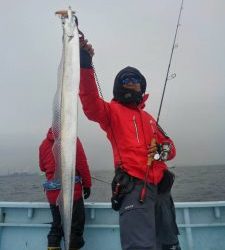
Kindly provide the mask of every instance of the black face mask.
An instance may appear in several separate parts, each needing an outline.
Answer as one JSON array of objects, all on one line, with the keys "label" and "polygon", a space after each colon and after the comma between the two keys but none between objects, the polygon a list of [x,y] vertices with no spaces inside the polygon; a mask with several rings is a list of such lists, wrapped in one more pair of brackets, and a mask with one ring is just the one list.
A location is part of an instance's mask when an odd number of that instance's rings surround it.
[{"label": "black face mask", "polygon": [[120,103],[125,104],[136,104],[136,105],[140,104],[143,98],[142,96],[142,92],[140,91],[137,92],[137,91],[129,89],[124,88],[120,88],[117,93],[117,96],[116,101],[117,99]]}]

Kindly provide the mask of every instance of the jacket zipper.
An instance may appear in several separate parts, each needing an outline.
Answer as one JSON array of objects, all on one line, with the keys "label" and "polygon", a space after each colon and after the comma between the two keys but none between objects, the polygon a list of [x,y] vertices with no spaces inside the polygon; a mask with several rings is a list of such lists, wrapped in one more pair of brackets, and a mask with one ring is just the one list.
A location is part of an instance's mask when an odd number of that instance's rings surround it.
[{"label": "jacket zipper", "polygon": [[140,143],[138,131],[136,120],[136,118],[137,117],[133,116],[133,121],[136,133],[136,137],[139,144]]},{"label": "jacket zipper", "polygon": [[153,122],[152,120],[148,121],[150,122],[150,124],[154,137],[156,135],[156,131],[154,127]]}]

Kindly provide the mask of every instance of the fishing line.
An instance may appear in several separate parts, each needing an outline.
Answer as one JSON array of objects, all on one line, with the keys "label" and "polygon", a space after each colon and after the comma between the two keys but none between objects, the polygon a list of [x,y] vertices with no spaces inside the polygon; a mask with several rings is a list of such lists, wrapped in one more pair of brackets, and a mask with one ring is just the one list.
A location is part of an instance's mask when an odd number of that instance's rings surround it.
[{"label": "fishing line", "polygon": [[104,101],[103,93],[102,92],[100,83],[98,79],[94,64],[93,63],[92,61],[92,65],[94,72],[94,74],[97,86],[99,93],[100,96],[103,102],[104,108],[106,115],[109,125],[109,126],[111,130],[113,139],[115,143],[116,148],[120,159],[120,163],[119,166],[122,167],[122,159],[119,149],[117,141],[115,137],[114,131],[111,125],[110,117]]},{"label": "fishing line", "polygon": [[108,182],[93,176],[91,176],[91,178],[100,182],[111,185],[111,182]]}]

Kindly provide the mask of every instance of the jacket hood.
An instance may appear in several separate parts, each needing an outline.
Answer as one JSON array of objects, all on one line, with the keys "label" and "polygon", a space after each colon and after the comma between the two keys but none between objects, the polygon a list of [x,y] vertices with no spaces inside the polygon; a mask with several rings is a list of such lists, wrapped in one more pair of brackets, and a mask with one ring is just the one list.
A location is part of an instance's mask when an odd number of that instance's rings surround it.
[{"label": "jacket hood", "polygon": [[127,66],[118,73],[115,78],[114,83],[113,92],[115,99],[120,88],[122,88],[121,80],[127,75],[131,75],[132,74],[136,75],[140,78],[141,90],[142,94],[145,93],[146,87],[146,80],[145,78],[138,69],[135,68],[130,66]]}]

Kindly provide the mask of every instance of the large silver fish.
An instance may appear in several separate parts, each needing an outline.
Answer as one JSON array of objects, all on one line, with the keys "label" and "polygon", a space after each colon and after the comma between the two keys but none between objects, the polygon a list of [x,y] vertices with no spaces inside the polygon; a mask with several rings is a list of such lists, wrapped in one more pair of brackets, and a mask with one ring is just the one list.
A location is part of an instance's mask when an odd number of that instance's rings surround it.
[{"label": "large silver fish", "polygon": [[75,20],[74,12],[69,7],[68,11],[55,12],[60,15],[62,21],[63,35],[63,44],[61,61],[58,70],[58,83],[53,105],[53,119],[52,126],[55,139],[53,149],[56,165],[55,179],[61,183],[61,190],[57,202],[59,206],[64,234],[65,250],[69,249],[72,216],[73,200],[75,169],[76,149],[77,127],[77,114],[78,92],[80,77],[80,66],[79,43],[79,39],[77,26]]}]

